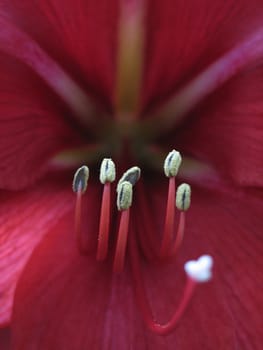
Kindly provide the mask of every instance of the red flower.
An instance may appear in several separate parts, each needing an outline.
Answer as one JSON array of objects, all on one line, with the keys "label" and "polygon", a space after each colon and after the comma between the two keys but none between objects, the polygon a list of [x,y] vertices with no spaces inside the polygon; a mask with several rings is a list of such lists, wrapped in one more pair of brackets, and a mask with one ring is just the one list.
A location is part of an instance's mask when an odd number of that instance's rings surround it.
[{"label": "red flower", "polygon": [[[0,106],[1,213],[0,254],[0,320],[3,325],[9,324],[12,308],[12,332],[14,349],[184,349],[259,349],[262,342],[259,307],[262,302],[259,265],[262,251],[262,188],[263,142],[262,113],[263,4],[258,0],[188,2],[176,0],[148,1],[144,9],[140,0],[116,2],[112,1],[28,1],[8,0],[0,3],[0,59],[1,63]],[[115,160],[118,173],[135,164],[142,168],[142,177],[136,185],[130,216],[128,250],[123,270],[121,254],[115,243],[119,225],[117,211],[112,199],[111,237],[106,262],[97,262],[96,257],[102,190],[96,175],[102,157],[111,157]],[[166,182],[160,171],[165,154],[173,148],[179,149],[185,158],[180,177],[193,184],[192,206],[187,217],[185,239],[176,259],[160,259],[151,246],[162,241],[161,235],[165,212]],[[145,325],[146,315],[138,269],[142,269],[143,282],[155,319],[162,324],[170,318],[179,303],[184,284],[183,263],[204,253],[212,255],[216,263],[213,282],[198,289],[191,304],[175,329],[167,335],[156,334]],[[83,197],[80,232],[82,236],[81,248],[89,249],[82,256],[77,248],[73,222],[75,199],[69,188],[72,170],[84,162],[90,164],[90,183]],[[141,18],[143,8],[146,16]]]}]

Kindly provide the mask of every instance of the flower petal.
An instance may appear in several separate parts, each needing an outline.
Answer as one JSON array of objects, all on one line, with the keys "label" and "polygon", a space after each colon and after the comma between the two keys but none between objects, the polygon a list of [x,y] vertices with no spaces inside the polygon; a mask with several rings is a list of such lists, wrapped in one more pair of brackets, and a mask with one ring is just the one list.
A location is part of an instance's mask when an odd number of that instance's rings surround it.
[{"label": "flower petal", "polygon": [[112,97],[115,67],[116,29],[118,9],[117,1],[113,1],[109,2],[105,0],[98,2],[83,0],[77,0],[73,2],[70,0],[51,0],[44,2],[40,0],[28,1],[22,3],[18,0],[12,1],[5,1],[1,3],[0,7],[9,17],[13,23],[30,34],[39,45],[69,73],[77,82],[88,83],[88,91],[103,101],[100,101],[109,106]]},{"label": "flower petal", "polygon": [[10,344],[10,329],[8,328],[2,328],[4,329],[0,329],[0,338],[1,350],[7,350],[11,349]]},{"label": "flower petal", "polygon": [[237,183],[246,186],[263,186],[263,126],[262,119],[263,109],[262,96],[261,92],[263,88],[263,71],[262,67],[255,67],[244,72],[224,86],[212,96],[181,126],[176,137],[179,149],[188,153],[215,167],[224,177],[228,178]]},{"label": "flower petal", "polygon": [[[262,322],[259,307],[262,303],[262,294],[259,292],[262,279],[259,265],[260,266],[263,251],[262,238],[263,195],[262,191],[250,190],[236,191],[232,194],[227,192],[219,193],[215,192],[211,197],[210,191],[197,191],[193,198],[193,204],[196,201],[192,217],[189,214],[189,220],[192,220],[192,224],[189,228],[190,240],[198,240],[201,244],[206,242],[206,246],[207,252],[213,255],[215,262],[215,281],[217,280],[218,291],[221,295],[230,314],[233,322],[236,339],[236,348],[247,348],[260,349],[262,342],[262,335],[260,330],[262,326]],[[208,205],[208,200],[210,196],[210,205]],[[210,317],[208,315],[207,323]]]},{"label": "flower petal", "polygon": [[145,67],[145,84],[143,89],[144,93],[142,103],[145,108],[151,108],[165,101],[176,90],[180,88],[224,54],[252,33],[261,27],[263,16],[263,8],[261,0],[254,0],[249,3],[245,0],[237,1],[229,1],[223,5],[220,0],[214,1],[204,0],[197,2],[186,2],[182,0],[166,0],[161,2],[155,1],[150,2],[147,20],[147,41]]},{"label": "flower petal", "polygon": [[62,180],[60,185],[56,184],[55,185],[52,180],[48,182],[40,182],[37,187],[24,191],[13,193],[2,191],[1,196],[0,219],[1,223],[0,227],[0,269],[1,273],[0,288],[0,324],[5,324],[9,322],[12,307],[14,291],[21,272],[32,251],[51,227],[53,227],[61,217],[65,215],[65,212],[71,212],[67,215],[73,216],[74,198],[72,195],[70,186],[64,186]]},{"label": "flower petal", "polygon": [[0,33],[0,49],[5,53],[19,60],[28,66],[49,85],[52,90],[69,106],[74,113],[76,118],[80,119],[80,122],[86,126],[90,124],[94,111],[94,107],[91,101],[86,94],[74,80],[62,69],[60,65],[39,46],[33,39],[4,16],[0,16],[0,24],[3,29]]},{"label": "flower petal", "polygon": [[126,269],[121,275],[112,276],[112,263],[97,263],[93,254],[89,256],[81,256],[75,247],[75,239],[69,229],[66,217],[57,227],[53,229],[50,233],[36,249],[24,271],[17,288],[12,322],[13,342],[13,348],[21,350],[31,348],[56,350],[82,350],[86,349],[103,350],[110,350],[127,349],[131,346],[139,350],[147,348],[158,349],[163,345],[165,350],[173,349],[164,338],[155,336],[144,328],[139,314],[134,302],[132,284]]},{"label": "flower petal", "polygon": [[[116,286],[112,281],[111,264],[97,263],[93,254],[89,256],[81,256],[76,247],[74,234],[69,228],[68,221],[65,217],[50,233],[43,241],[33,254],[20,281],[16,294],[16,304],[12,321],[14,333],[14,349],[18,348],[58,349],[126,349],[128,341],[125,317],[125,313],[121,313],[114,307],[118,304],[128,306],[125,299],[131,299],[132,290],[126,291],[127,279],[122,277],[116,277],[117,281]],[[33,306],[34,310],[26,309],[29,305]],[[92,212],[94,219],[96,213]],[[36,303],[35,295],[39,301]],[[127,313],[131,312],[128,307]]]},{"label": "flower petal", "polygon": [[30,70],[9,56],[0,53],[0,72],[1,76],[0,93],[0,162],[1,166],[0,177],[0,188],[20,189],[29,184],[31,184],[45,172],[49,158],[65,147],[70,147],[75,141],[74,130],[69,128],[62,114],[65,110],[58,100]]}]

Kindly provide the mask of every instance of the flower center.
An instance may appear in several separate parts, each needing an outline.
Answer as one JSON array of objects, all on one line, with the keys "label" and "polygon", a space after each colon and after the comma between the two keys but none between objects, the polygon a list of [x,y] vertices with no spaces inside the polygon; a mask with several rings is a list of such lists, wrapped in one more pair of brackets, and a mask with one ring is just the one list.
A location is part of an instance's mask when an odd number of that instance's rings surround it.
[{"label": "flower center", "polygon": [[[139,250],[141,249],[146,259],[154,258],[156,260],[164,261],[175,257],[183,239],[185,228],[186,212],[190,206],[191,189],[189,185],[184,183],[176,188],[175,179],[182,161],[181,154],[173,149],[166,157],[164,163],[164,175],[169,178],[168,193],[161,241],[157,242],[147,228],[143,233],[146,237],[147,245],[143,244],[143,240],[136,240],[136,232],[130,232],[130,213],[132,209],[134,187],[140,179],[141,171],[139,167],[135,166],[124,172],[117,185],[117,209],[119,213],[119,218],[113,263],[113,274],[122,273],[125,267],[126,251],[128,250],[134,284],[135,295],[145,323],[150,330],[160,335],[166,335],[175,328],[191,299],[197,283],[207,281],[211,278],[212,258],[206,255],[201,257],[196,261],[190,261],[185,264],[185,269],[187,280],[182,298],[177,309],[167,323],[161,324],[155,321],[147,296],[141,271]],[[102,160],[100,171],[100,181],[103,186],[103,190],[100,215],[96,258],[98,262],[105,261],[109,255],[110,228],[112,209],[112,185],[116,177],[115,165],[111,158]],[[88,166],[83,166],[76,171],[73,181],[73,190],[76,194],[75,223],[75,233],[80,254],[88,254],[87,247],[83,244],[85,232],[81,231],[81,215],[82,197],[86,191],[89,177],[89,170]],[[181,211],[176,235],[174,235],[175,209]]]}]

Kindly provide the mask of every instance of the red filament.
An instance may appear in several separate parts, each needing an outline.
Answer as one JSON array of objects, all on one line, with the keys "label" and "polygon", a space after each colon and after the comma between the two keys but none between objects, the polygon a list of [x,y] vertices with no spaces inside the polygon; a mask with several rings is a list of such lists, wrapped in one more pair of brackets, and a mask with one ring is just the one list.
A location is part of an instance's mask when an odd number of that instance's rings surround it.
[{"label": "red filament", "polygon": [[161,258],[167,257],[169,255],[169,251],[171,246],[173,231],[174,226],[175,206],[175,177],[170,177],[169,180],[169,185],[167,203],[165,221],[163,235],[160,254]]},{"label": "red filament", "polygon": [[181,211],[180,214],[178,227],[176,236],[175,241],[172,248],[172,254],[173,256],[176,255],[177,252],[180,247],[184,236],[185,226],[185,221],[186,215],[185,211]]},{"label": "red filament", "polygon": [[129,225],[130,209],[126,209],[126,210],[121,211],[121,215],[118,233],[116,249],[114,260],[113,271],[118,273],[122,271],[124,267],[125,256],[127,243]]},{"label": "red filament", "polygon": [[82,254],[84,252],[83,250],[83,246],[81,230],[81,219],[82,201],[82,192],[80,186],[79,187],[76,194],[75,216],[75,237],[77,238],[77,242],[79,250]]},{"label": "red filament", "polygon": [[111,188],[111,183],[107,181],[104,185],[102,200],[100,219],[99,230],[98,242],[97,255],[97,260],[101,261],[105,259],[107,257],[108,247],[109,236],[110,216],[110,210]]}]

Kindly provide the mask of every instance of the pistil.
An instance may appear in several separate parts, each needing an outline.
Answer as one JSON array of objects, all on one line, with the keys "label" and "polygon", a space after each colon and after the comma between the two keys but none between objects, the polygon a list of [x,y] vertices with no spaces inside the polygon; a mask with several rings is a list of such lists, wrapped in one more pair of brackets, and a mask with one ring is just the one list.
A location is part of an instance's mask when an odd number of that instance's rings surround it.
[{"label": "pistil", "polygon": [[208,255],[202,256],[197,260],[187,262],[184,267],[187,275],[187,279],[184,291],[179,305],[168,322],[161,324],[156,321],[153,315],[144,285],[140,267],[139,255],[134,236],[131,236],[130,240],[129,251],[131,259],[132,274],[134,283],[134,288],[137,302],[142,314],[146,326],[153,332],[159,335],[166,335],[172,332],[178,324],[191,300],[197,284],[203,282],[209,281],[212,275],[211,271],[213,262],[212,258]]}]

